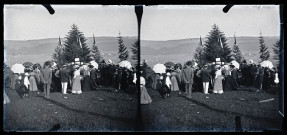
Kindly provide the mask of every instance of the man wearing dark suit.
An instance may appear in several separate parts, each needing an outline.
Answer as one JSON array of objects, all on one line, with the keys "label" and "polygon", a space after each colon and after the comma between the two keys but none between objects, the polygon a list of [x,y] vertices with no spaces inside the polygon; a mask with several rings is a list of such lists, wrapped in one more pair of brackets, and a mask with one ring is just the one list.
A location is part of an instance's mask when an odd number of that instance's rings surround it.
[{"label": "man wearing dark suit", "polygon": [[92,68],[90,72],[91,86],[92,90],[96,90],[97,86],[96,81],[97,77],[96,68],[95,68],[91,65],[90,64],[90,68]]},{"label": "man wearing dark suit", "polygon": [[211,74],[210,76],[210,71],[211,70],[207,69],[207,65],[205,65],[201,71],[201,74],[203,85],[204,94],[209,94],[208,92],[210,79]]},{"label": "man wearing dark suit", "polygon": [[52,71],[49,64],[47,63],[45,63],[45,65],[43,69],[41,71],[41,78],[42,78],[41,80],[43,81],[44,89],[44,97],[46,98],[50,98],[50,88],[52,80]]},{"label": "man wearing dark suit", "polygon": [[193,85],[194,72],[192,68],[191,67],[192,64],[189,60],[186,64],[187,68],[183,69],[182,74],[184,84],[185,82],[185,86],[186,92],[188,92],[187,98],[191,98],[192,85]]},{"label": "man wearing dark suit", "polygon": [[61,83],[62,88],[62,92],[63,94],[67,94],[67,87],[69,79],[69,75],[67,71],[66,65],[63,65],[63,68],[59,71]]}]

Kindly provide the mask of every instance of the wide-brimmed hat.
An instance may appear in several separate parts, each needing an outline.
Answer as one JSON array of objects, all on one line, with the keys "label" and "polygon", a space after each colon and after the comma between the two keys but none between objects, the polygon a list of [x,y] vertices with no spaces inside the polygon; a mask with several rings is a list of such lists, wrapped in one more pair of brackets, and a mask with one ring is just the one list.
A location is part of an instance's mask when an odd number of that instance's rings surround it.
[{"label": "wide-brimmed hat", "polygon": [[23,75],[28,76],[29,74],[27,72]]}]

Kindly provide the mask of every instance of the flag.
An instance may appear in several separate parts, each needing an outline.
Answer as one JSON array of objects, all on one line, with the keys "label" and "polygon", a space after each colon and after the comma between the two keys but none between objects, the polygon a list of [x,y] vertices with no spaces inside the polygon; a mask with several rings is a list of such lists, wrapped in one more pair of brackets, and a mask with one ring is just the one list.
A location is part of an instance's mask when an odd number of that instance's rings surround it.
[{"label": "flag", "polygon": [[79,35],[78,37],[78,41],[81,48],[82,48],[82,44],[81,43]]},{"label": "flag", "polygon": [[202,46],[203,45],[202,40],[200,35],[200,45]]},{"label": "flag", "polygon": [[97,44],[96,43],[95,38],[93,33],[93,45]]},{"label": "flag", "polygon": [[234,33],[234,45],[238,45],[237,44],[236,38]]},{"label": "flag", "polygon": [[62,45],[61,40],[59,35],[59,45],[61,46]]},{"label": "flag", "polygon": [[219,37],[219,41],[221,48],[223,48],[223,44],[222,43],[220,35]]}]

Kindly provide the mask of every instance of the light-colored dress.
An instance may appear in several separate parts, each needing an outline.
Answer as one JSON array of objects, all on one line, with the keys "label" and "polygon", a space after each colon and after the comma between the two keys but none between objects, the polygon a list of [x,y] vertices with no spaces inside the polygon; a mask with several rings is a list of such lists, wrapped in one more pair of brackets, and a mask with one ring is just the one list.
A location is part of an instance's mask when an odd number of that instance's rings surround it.
[{"label": "light-colored dress", "polygon": [[82,92],[81,87],[81,79],[80,70],[76,70],[75,72],[74,70],[74,76],[72,86],[72,93],[79,94],[83,93]]},{"label": "light-colored dress", "polygon": [[217,93],[222,94],[223,92],[223,87],[222,82],[223,76],[220,74],[216,76],[218,77],[215,78],[214,84],[213,93]]},{"label": "light-colored dress", "polygon": [[30,86],[29,90],[32,91],[38,91],[38,89],[35,77],[35,73],[33,72],[32,71],[29,75],[29,80]]},{"label": "light-colored dress", "polygon": [[171,91],[179,91],[179,88],[177,79],[176,75],[177,77],[177,73],[176,72],[172,72],[171,75],[171,80],[170,78],[171,82]]},{"label": "light-colored dress", "polygon": [[141,75],[140,79],[140,83],[141,93],[141,104],[148,104],[152,102],[152,100],[148,93],[146,88],[145,85],[145,80]]}]

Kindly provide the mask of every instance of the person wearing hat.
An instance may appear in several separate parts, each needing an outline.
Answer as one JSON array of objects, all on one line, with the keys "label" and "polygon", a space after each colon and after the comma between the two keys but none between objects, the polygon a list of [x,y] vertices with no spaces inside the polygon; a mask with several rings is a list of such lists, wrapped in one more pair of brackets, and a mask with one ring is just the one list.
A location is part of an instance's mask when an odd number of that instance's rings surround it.
[{"label": "person wearing hat", "polygon": [[234,65],[230,65],[231,67],[231,75],[233,82],[232,80],[233,84],[233,88],[236,90],[238,90],[239,86],[238,81],[238,74],[237,67],[236,69]]},{"label": "person wearing hat", "polygon": [[93,65],[89,65],[90,69],[91,67],[90,74],[90,85],[92,90],[96,90],[98,86],[96,82],[97,82],[96,78],[97,80],[97,74],[96,69]]},{"label": "person wearing hat", "polygon": [[187,68],[183,69],[182,74],[183,83],[185,84],[185,89],[188,95],[187,94],[187,98],[191,98],[192,86],[193,85],[194,71],[191,67],[192,66],[192,62],[191,61],[187,61],[189,62],[186,62],[186,67]]},{"label": "person wearing hat", "polygon": [[27,89],[24,91],[24,97],[28,97],[30,86],[30,82],[28,78],[29,77],[29,73],[26,72],[24,75],[23,81],[24,87],[25,85]]},{"label": "person wearing hat", "polygon": [[207,65],[204,65],[203,69],[201,70],[200,75],[202,77],[203,89],[204,94],[210,94],[208,92],[209,88],[209,84],[211,76],[210,74],[210,70],[209,70]]},{"label": "person wearing hat", "polygon": [[59,74],[61,82],[62,92],[63,94],[67,94],[67,88],[69,79],[69,75],[67,70],[67,66],[66,65],[62,65],[64,66],[60,69]]},{"label": "person wearing hat", "polygon": [[216,69],[215,74],[215,78],[213,90],[213,93],[218,94],[222,94],[223,92],[222,78],[223,79],[221,68],[219,65],[216,65],[215,67]]},{"label": "person wearing hat", "polygon": [[72,87],[72,93],[75,94],[80,94],[82,93],[81,84],[81,77],[80,73],[79,64],[78,66],[77,64],[72,67],[75,69],[73,78]]}]

